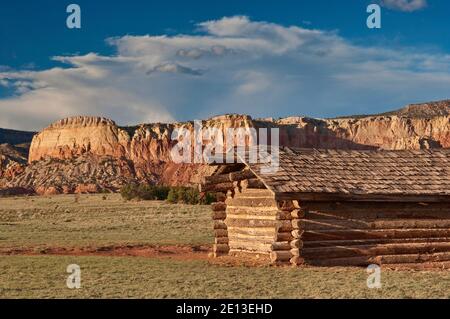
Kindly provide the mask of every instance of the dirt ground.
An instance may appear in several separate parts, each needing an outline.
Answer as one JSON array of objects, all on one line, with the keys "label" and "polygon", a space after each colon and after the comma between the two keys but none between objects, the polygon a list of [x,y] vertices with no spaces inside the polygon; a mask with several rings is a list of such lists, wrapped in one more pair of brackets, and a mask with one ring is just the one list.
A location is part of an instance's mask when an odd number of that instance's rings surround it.
[{"label": "dirt ground", "polygon": [[92,247],[70,248],[60,247],[34,248],[30,247],[26,248],[0,248],[0,256],[37,256],[44,255],[67,256],[83,256],[126,257],[167,258],[171,258],[179,260],[206,260],[209,258],[210,246],[173,246],[139,245],[135,246],[130,245],[126,246],[114,246]]}]

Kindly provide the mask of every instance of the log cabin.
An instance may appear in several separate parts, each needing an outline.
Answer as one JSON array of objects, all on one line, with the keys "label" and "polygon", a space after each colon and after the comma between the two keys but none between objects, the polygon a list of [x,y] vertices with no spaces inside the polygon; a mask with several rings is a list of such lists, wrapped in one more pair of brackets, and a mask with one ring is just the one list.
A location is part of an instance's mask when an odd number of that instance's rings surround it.
[{"label": "log cabin", "polygon": [[279,170],[271,173],[262,173],[260,164],[252,164],[241,157],[241,163],[231,164],[216,164],[214,175],[205,177],[200,190],[220,193],[217,202],[212,204],[212,215],[215,238],[213,249],[214,257],[229,255],[247,258],[257,258],[261,261],[276,265],[351,266],[366,266],[370,264],[401,266],[446,267],[450,266],[450,150],[387,151],[314,150],[280,148],[279,153]]}]

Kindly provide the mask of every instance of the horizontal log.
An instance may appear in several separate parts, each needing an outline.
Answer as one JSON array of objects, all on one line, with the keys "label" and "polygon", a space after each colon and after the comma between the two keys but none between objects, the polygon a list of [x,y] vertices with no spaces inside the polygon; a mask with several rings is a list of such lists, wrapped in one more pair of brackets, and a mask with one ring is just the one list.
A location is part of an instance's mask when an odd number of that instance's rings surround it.
[{"label": "horizontal log", "polygon": [[209,176],[204,177],[202,184],[207,186],[215,184],[219,184],[231,182],[241,181],[255,178],[255,175],[249,170],[240,170],[242,171],[238,171],[225,174],[220,174]]},{"label": "horizontal log", "polygon": [[247,208],[243,209],[241,208],[229,207],[227,214],[228,218],[235,219],[260,219],[278,221],[290,221],[290,215],[287,215],[283,212],[278,212],[271,210],[264,210],[260,208]]},{"label": "horizontal log", "polygon": [[293,240],[293,236],[292,236],[291,232],[277,232],[275,236],[274,241],[289,241],[289,242]]},{"label": "horizontal log", "polygon": [[291,248],[290,243],[286,241],[287,242],[276,242],[272,243],[271,248],[272,250],[277,251],[289,251]]},{"label": "horizontal log", "polygon": [[229,255],[237,257],[254,258],[260,261],[265,261],[270,262],[270,252],[263,252],[251,251],[236,249],[230,249]]},{"label": "horizontal log", "polygon": [[233,232],[229,232],[228,237],[230,240],[243,241],[248,241],[272,244],[274,241],[273,234],[272,236],[268,235],[260,236],[262,235],[253,235],[236,233],[232,231]]},{"label": "horizontal log", "polygon": [[348,220],[328,219],[314,220],[304,219],[302,220],[294,220],[292,221],[294,229],[304,229],[308,231],[313,230],[353,229],[367,230],[372,229],[450,229],[450,219],[444,220],[439,220],[433,219],[429,220],[411,219],[390,219],[368,220]]},{"label": "horizontal log", "polygon": [[450,219],[450,212],[430,212],[426,211],[426,208],[423,208],[421,213],[390,213],[379,211],[370,212],[370,209],[366,212],[353,212],[349,211],[341,213],[333,213],[317,211],[306,211],[304,218],[311,220],[372,220],[383,219],[387,220],[392,219],[411,219],[446,220]]},{"label": "horizontal log", "polygon": [[278,221],[274,220],[256,219],[245,219],[229,218],[229,216],[226,220],[226,224],[231,227],[256,227],[254,228],[262,227],[266,228],[269,227],[273,227],[277,230],[281,232],[285,232],[291,230],[292,228],[290,221]]},{"label": "horizontal log", "polygon": [[288,232],[293,230],[291,221],[278,221],[278,222],[276,226],[276,232]]},{"label": "horizontal log", "polygon": [[284,211],[291,212],[294,210],[300,208],[292,201],[288,200],[286,201],[277,201],[277,206],[279,210]]},{"label": "horizontal log", "polygon": [[237,172],[233,172],[229,174],[228,179],[231,181],[241,181],[255,178],[255,176],[253,172],[249,170],[244,170]]},{"label": "horizontal log", "polygon": [[432,219],[450,219],[450,207],[449,203],[393,203],[386,204],[374,203],[348,202],[308,202],[303,204],[302,208],[307,212],[307,219],[325,219],[329,218],[334,219],[393,219],[403,218]]},{"label": "horizontal log", "polygon": [[227,226],[224,221],[215,220],[213,224],[213,228],[216,230],[221,230],[219,229],[226,230],[227,228]]},{"label": "horizontal log", "polygon": [[440,237],[436,238],[387,238],[373,239],[351,240],[335,240],[313,241],[308,241],[303,243],[305,248],[331,247],[338,246],[345,246],[368,245],[386,244],[403,243],[419,243],[442,242],[450,242],[450,237],[445,237],[439,238]]},{"label": "horizontal log", "polygon": [[377,256],[348,257],[344,258],[317,259],[313,259],[305,258],[305,263],[316,266],[366,266],[370,264],[377,264],[381,265],[386,264],[413,264],[433,262],[443,262],[450,261],[450,253],[446,252],[447,253],[423,254],[393,255]]},{"label": "horizontal log", "polygon": [[228,244],[229,242],[229,238],[227,237],[216,237],[215,240],[215,244]]},{"label": "horizontal log", "polygon": [[417,243],[395,244],[372,245],[350,246],[323,247],[317,248],[303,248],[302,253],[304,258],[318,259],[341,258],[346,257],[367,256],[390,255],[417,254],[423,254],[439,252],[450,252],[450,242],[448,243]]},{"label": "horizontal log", "polygon": [[386,194],[351,194],[337,193],[333,194],[327,193],[309,193],[287,192],[282,193],[277,193],[275,197],[278,200],[297,200],[301,202],[314,202],[339,201],[372,202],[379,202],[384,203],[389,202],[403,202],[444,203],[450,203],[450,195],[408,195]]},{"label": "horizontal log", "polygon": [[212,216],[213,220],[225,220],[227,216],[226,212],[224,211],[215,211],[217,212],[213,212]]},{"label": "horizontal log", "polygon": [[230,249],[229,245],[225,244],[214,244],[213,247],[213,252],[216,253],[228,253]]},{"label": "horizontal log", "polygon": [[269,220],[275,222],[277,221],[276,216],[275,214],[258,214],[257,212],[247,213],[248,214],[241,213],[237,214],[230,212],[226,216],[230,219],[234,219],[253,220]]},{"label": "horizontal log", "polygon": [[291,214],[289,212],[283,211],[278,211],[276,214],[276,219],[279,220],[291,220],[292,218]]},{"label": "horizontal log", "polygon": [[235,234],[239,234],[257,236],[271,236],[273,239],[276,233],[276,232],[274,227],[235,227],[228,225],[228,232]]},{"label": "horizontal log", "polygon": [[227,207],[227,205],[225,203],[221,202],[216,202],[211,204],[211,209],[214,211],[225,211]]},{"label": "horizontal log", "polygon": [[269,198],[273,199],[274,197],[274,195],[270,190],[266,189],[245,189],[244,191],[236,194],[236,198]]},{"label": "horizontal log", "polygon": [[216,175],[208,176],[204,177],[202,184],[207,185],[225,183],[230,182],[229,174],[219,174],[221,175]]},{"label": "horizontal log", "polygon": [[254,242],[239,242],[230,240],[229,245],[230,249],[235,250],[248,251],[255,252],[268,253],[272,251],[271,246],[271,244],[266,244]]},{"label": "horizontal log", "polygon": [[430,270],[434,269],[445,270],[449,270],[450,268],[450,261],[444,261],[442,262],[428,262],[414,263],[392,264],[383,264],[384,269],[385,268],[398,269],[398,268],[410,270]]},{"label": "horizontal log", "polygon": [[217,238],[224,237],[228,237],[228,231],[226,230],[221,229],[217,229],[215,230],[214,231],[215,237]]},{"label": "horizontal log", "polygon": [[227,198],[227,197],[226,193],[220,192],[218,193],[215,194],[215,195],[217,202],[225,202]]},{"label": "horizontal log", "polygon": [[244,180],[241,182],[241,186],[244,190],[243,194],[244,192],[245,194],[245,190],[250,189],[265,189],[267,188],[265,184],[260,180],[256,178],[252,178],[254,179],[248,179]]},{"label": "horizontal log", "polygon": [[437,252],[439,253],[427,254],[411,254],[405,255],[385,256],[381,256],[380,259],[382,264],[406,263],[412,263],[433,262],[437,262],[450,261],[450,252]]},{"label": "horizontal log", "polygon": [[290,241],[290,246],[291,248],[295,248],[302,249],[304,246],[303,241],[299,239],[295,239],[295,240]]},{"label": "horizontal log", "polygon": [[278,210],[277,207],[276,202],[273,198],[267,197],[263,198],[243,197],[234,197],[236,198],[226,200],[226,204],[229,206],[236,207],[257,207],[270,208],[274,208],[274,210]]},{"label": "horizontal log", "polygon": [[226,183],[212,184],[200,185],[200,192],[223,192],[225,193],[229,191],[230,190],[234,189],[234,186],[232,182],[228,182]]},{"label": "horizontal log", "polygon": [[389,229],[387,230],[332,230],[310,231],[304,231],[302,239],[306,241],[341,240],[366,239],[386,239],[395,238],[399,239],[414,238],[427,238],[450,237],[450,229]]},{"label": "horizontal log", "polygon": [[271,262],[275,263],[276,262],[290,262],[290,260],[293,256],[290,251],[272,251],[270,255]]},{"label": "horizontal log", "polygon": [[243,163],[235,163],[231,164],[219,164],[219,166],[215,173],[217,175],[229,174],[229,173],[238,171],[242,170],[246,168],[246,165]]}]

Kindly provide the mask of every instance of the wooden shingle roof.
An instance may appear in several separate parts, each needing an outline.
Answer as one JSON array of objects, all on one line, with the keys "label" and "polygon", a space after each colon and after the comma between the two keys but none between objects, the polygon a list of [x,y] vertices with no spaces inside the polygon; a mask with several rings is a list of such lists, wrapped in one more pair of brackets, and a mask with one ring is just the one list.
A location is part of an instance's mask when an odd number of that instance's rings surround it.
[{"label": "wooden shingle roof", "polygon": [[246,164],[269,189],[273,191],[279,199],[299,197],[318,200],[325,195],[333,195],[337,198],[344,198],[351,199],[355,197],[380,200],[387,199],[413,197],[418,200],[422,197],[425,202],[433,196],[435,200],[450,200],[450,149],[410,151],[363,151],[341,150],[320,150],[281,148],[279,152],[279,167],[277,171],[263,174],[260,169],[268,164],[259,163],[253,164],[243,159]]}]

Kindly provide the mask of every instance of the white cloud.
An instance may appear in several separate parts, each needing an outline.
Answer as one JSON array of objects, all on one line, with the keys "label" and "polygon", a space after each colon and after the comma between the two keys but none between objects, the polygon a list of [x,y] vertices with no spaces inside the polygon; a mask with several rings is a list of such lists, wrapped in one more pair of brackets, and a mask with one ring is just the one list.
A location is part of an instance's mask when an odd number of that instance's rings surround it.
[{"label": "white cloud", "polygon": [[425,8],[427,5],[427,0],[382,0],[382,5],[383,5],[388,8],[401,11],[407,12],[411,12],[419,10]]},{"label": "white cloud", "polygon": [[195,35],[159,36],[125,36],[108,39],[108,43],[117,49],[116,55],[106,56],[92,53],[81,56],[60,56],[53,59],[67,64],[69,68],[54,68],[42,71],[28,70],[16,71],[5,68],[0,72],[0,84],[16,90],[15,96],[0,99],[0,126],[23,129],[39,129],[60,118],[75,115],[101,115],[111,118],[121,124],[191,119],[232,112],[263,116],[307,115],[321,117],[357,113],[371,113],[385,110],[411,102],[448,98],[448,88],[450,84],[450,54],[422,52],[411,48],[400,49],[355,45],[333,32],[307,29],[296,26],[287,27],[272,23],[251,21],[247,17],[237,16],[199,24],[200,33]]}]

